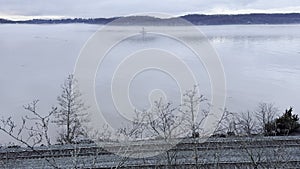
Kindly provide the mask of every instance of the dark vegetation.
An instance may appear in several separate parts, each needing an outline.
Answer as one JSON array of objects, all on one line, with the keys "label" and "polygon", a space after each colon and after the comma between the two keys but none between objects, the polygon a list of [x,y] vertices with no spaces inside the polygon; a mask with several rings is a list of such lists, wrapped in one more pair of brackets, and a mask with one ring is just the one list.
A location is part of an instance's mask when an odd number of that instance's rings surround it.
[{"label": "dark vegetation", "polygon": [[267,131],[266,135],[277,135],[282,136],[291,134],[295,133],[300,126],[299,125],[299,120],[298,115],[294,114],[293,113],[293,108],[292,107],[288,109],[287,109],[283,115],[277,118],[273,121],[266,124],[265,127]]}]

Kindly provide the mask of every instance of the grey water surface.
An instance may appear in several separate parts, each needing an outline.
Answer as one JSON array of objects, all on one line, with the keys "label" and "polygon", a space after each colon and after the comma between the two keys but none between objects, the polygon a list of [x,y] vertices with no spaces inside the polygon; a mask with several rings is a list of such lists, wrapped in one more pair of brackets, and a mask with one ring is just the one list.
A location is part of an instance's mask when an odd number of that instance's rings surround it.
[{"label": "grey water surface", "polygon": [[[219,25],[217,26],[198,26],[197,28],[204,33],[218,54],[223,65],[226,77],[227,91],[226,107],[230,110],[238,112],[249,110],[254,110],[259,102],[272,102],[282,110],[290,106],[294,107],[296,112],[300,110],[300,25]],[[40,100],[39,108],[40,112],[48,112],[52,106],[56,106],[56,99],[60,92],[60,86],[67,75],[73,72],[79,52],[90,36],[102,26],[97,25],[81,24],[36,25],[3,24],[0,28],[0,110],[1,116],[10,116],[19,117],[25,113],[22,106],[36,99]],[[96,88],[95,90],[98,102],[105,111],[115,111],[109,95],[110,81],[115,69],[122,58],[122,51],[133,52],[137,46],[147,42],[149,46],[166,49],[174,49],[180,58],[190,66],[198,81],[200,92],[211,98],[209,78],[201,62],[188,50],[180,47],[177,43],[157,36],[146,35],[146,39],[142,41],[138,36],[124,43],[120,51],[116,50],[107,55],[102,65],[99,67],[95,82]],[[141,109],[150,107],[148,96],[152,89],[161,88],[170,100],[177,104],[180,95],[176,81],[166,74],[159,71],[155,70],[142,72],[133,80],[129,90],[129,97],[133,105]],[[193,36],[179,28],[180,34],[193,41]]]}]

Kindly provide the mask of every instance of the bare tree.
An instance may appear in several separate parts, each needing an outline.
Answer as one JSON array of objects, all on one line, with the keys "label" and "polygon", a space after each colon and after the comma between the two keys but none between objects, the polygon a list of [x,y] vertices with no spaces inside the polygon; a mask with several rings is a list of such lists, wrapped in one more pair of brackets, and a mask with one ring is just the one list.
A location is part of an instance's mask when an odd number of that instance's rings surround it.
[{"label": "bare tree", "polygon": [[268,128],[268,124],[272,123],[278,114],[278,108],[276,108],[273,104],[269,103],[259,103],[258,107],[256,111],[256,116],[258,120],[260,129],[263,134],[272,134],[269,132],[271,132]]},{"label": "bare tree", "polygon": [[238,115],[236,113],[228,111],[229,110],[225,109],[219,121],[218,122],[216,129],[213,134],[214,134],[214,136],[229,135],[234,135],[238,133]]},{"label": "bare tree", "polygon": [[88,122],[88,117],[87,108],[84,103],[81,99],[81,94],[78,89],[77,82],[73,75],[69,75],[62,86],[62,94],[57,98],[59,106],[54,111],[55,120],[53,121],[57,126],[63,128],[59,132],[59,136],[57,139],[58,142],[65,144],[73,143],[82,136],[86,136],[87,132],[84,127],[84,123]]},{"label": "bare tree", "polygon": [[43,140],[43,137],[47,146],[51,145],[51,140],[49,134],[49,125],[50,119],[56,109],[57,108],[52,108],[54,109],[47,114],[48,115],[43,116],[39,113],[37,111],[37,103],[40,101],[38,100],[34,100],[33,102],[25,106],[23,106],[25,110],[31,112],[32,116],[25,115],[27,116],[24,117],[34,123],[34,126],[32,126],[28,129],[30,133],[30,135],[36,135],[42,137],[40,140]]},{"label": "bare tree", "polygon": [[[208,100],[203,96],[205,95],[201,95],[198,93],[198,89],[196,85],[194,85],[193,89],[189,90],[186,91],[183,95],[183,102],[181,106],[179,107],[179,111],[183,113],[184,115],[184,119],[186,123],[188,129],[190,130],[189,133],[191,132],[191,136],[194,137],[199,137],[199,132],[201,125],[204,121],[208,115],[208,111],[199,105],[203,102]],[[200,117],[200,119],[196,119],[199,117]],[[197,114],[202,113],[199,115]]]},{"label": "bare tree", "polygon": [[251,112],[247,111],[246,113],[241,113],[238,119],[238,125],[241,130],[242,130],[241,132],[242,134],[246,134],[247,136],[251,136],[251,135],[256,133],[257,132],[256,130],[257,128],[256,121]]},{"label": "bare tree", "polygon": [[199,94],[197,85],[194,85],[193,89],[187,90],[183,95],[183,103],[180,105],[179,110],[183,115],[184,121],[183,126],[184,124],[184,131],[187,131],[187,136],[191,136],[193,139],[192,138],[193,143],[193,147],[194,151],[193,158],[195,162],[195,166],[197,169],[200,167],[199,164],[199,155],[198,150],[200,133],[201,129],[201,126],[209,114],[209,111],[202,107],[201,103],[203,103],[208,100],[204,97],[204,95]]},{"label": "bare tree", "polygon": [[44,116],[37,112],[37,108],[38,100],[34,100],[33,102],[25,106],[23,106],[23,108],[31,113],[31,115],[25,115],[27,116],[21,118],[22,122],[20,126],[17,125],[14,120],[10,117],[6,119],[2,118],[1,120],[0,129],[1,130],[18,141],[24,144],[26,141],[26,146],[30,146],[33,147],[40,144],[44,144],[51,145],[50,137],[48,132],[49,128],[49,122],[51,117],[53,113],[53,111],[51,111],[47,114]]},{"label": "bare tree", "polygon": [[[34,152],[41,155],[48,163],[48,164],[54,168],[59,168],[54,155],[51,149],[48,150],[50,154],[46,157],[43,156],[42,152],[38,151],[35,147],[46,144],[49,147],[52,143],[49,134],[49,125],[54,115],[56,119],[52,121],[59,126],[67,128],[61,132],[58,140],[62,143],[75,143],[79,136],[83,136],[86,132],[83,124],[88,121],[87,118],[86,108],[80,98],[81,95],[76,86],[76,81],[71,74],[67,79],[62,87],[63,90],[61,96],[58,97],[59,107],[53,107],[51,111],[44,115],[38,111],[37,106],[39,101],[35,100],[31,103],[22,107],[30,113],[21,118],[21,123],[18,123],[10,117],[0,119],[0,130],[10,136],[13,140],[22,144],[29,148]],[[70,155],[74,156],[74,160],[76,161],[78,157],[77,155],[78,153],[75,146],[74,152]]]},{"label": "bare tree", "polygon": [[[172,147],[173,146],[171,142],[170,143],[170,139],[176,138],[183,135],[184,131],[182,129],[182,124],[184,119],[182,117],[181,112],[178,111],[178,107],[174,107],[172,103],[168,102],[164,102],[161,98],[159,101],[155,101],[151,111],[147,112],[146,117],[146,121],[148,125],[147,131],[152,134],[155,138],[159,138],[165,141],[167,145],[167,149]],[[164,154],[166,158],[167,162],[167,166],[169,167],[176,162],[177,151],[167,150]]]},{"label": "bare tree", "polygon": [[132,122],[124,127],[118,129],[117,134],[123,135],[124,136],[129,139],[131,138],[135,140],[138,139],[142,139],[144,138],[144,134],[146,134],[147,124],[146,117],[147,119],[147,113],[145,112],[141,112],[137,110],[135,112],[135,116]]},{"label": "bare tree", "polygon": [[[35,149],[35,147],[44,143],[48,145],[48,147],[51,143],[50,138],[48,132],[50,119],[53,113],[53,111],[51,111],[43,117],[38,111],[37,113],[37,108],[38,100],[34,100],[33,102],[25,106],[23,106],[25,110],[29,111],[31,114],[24,117],[22,117],[22,121],[20,125],[18,125],[11,117],[5,118],[7,119],[3,118],[0,120],[0,130],[2,131],[9,136],[15,141],[19,142],[19,143],[24,145],[29,148],[33,151],[39,154],[40,152]],[[59,168],[58,167],[56,163],[55,158],[50,156],[51,157],[44,158],[49,164],[51,166],[55,168]]]},{"label": "bare tree", "polygon": [[155,101],[151,111],[147,113],[146,117],[147,119],[146,120],[149,125],[149,129],[148,129],[154,136],[159,137],[165,140],[167,140],[171,138],[175,138],[181,134],[180,128],[183,121],[183,117],[179,115],[177,111],[177,107],[173,107],[172,103],[169,102],[165,103],[161,98],[159,101]]}]

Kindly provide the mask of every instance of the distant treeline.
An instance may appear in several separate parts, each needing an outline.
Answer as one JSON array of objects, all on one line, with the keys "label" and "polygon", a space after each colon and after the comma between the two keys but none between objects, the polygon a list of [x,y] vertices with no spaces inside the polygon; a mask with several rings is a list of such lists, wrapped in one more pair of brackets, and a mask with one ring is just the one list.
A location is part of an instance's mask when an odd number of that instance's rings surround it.
[{"label": "distant treeline", "polygon": [[15,21],[4,19],[0,19],[0,23],[5,24],[62,24],[75,23],[98,24],[106,24],[120,18],[125,18],[125,20],[131,23],[142,24],[148,24],[171,25],[176,25],[179,23],[179,19],[184,19],[196,25],[216,25],[239,24],[300,24],[300,13],[290,13],[288,14],[249,14],[227,15],[212,15],[192,14],[176,17],[164,19],[146,16],[132,16],[124,17],[102,18],[85,18],[63,19],[36,19],[21,21]]}]

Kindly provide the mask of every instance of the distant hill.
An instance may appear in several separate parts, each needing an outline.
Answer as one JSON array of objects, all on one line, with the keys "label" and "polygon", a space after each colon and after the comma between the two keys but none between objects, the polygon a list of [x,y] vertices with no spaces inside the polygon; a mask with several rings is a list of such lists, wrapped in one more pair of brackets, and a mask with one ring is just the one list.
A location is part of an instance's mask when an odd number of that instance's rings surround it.
[{"label": "distant hill", "polygon": [[[132,25],[132,23],[137,24],[147,24],[151,25],[155,24],[164,25],[176,25],[181,23],[178,19],[184,19],[196,25],[216,25],[239,24],[300,24],[300,13],[290,13],[288,14],[250,14],[228,15],[212,15],[192,14],[176,17],[165,19],[158,18],[147,16],[133,16],[123,17],[123,24],[128,24]],[[87,19],[85,18],[63,19],[37,19],[21,21],[15,21],[3,19],[0,19],[0,24],[64,24],[75,23],[98,24],[106,24],[111,22],[122,17],[115,17],[113,18],[91,18]]]},{"label": "distant hill", "polygon": [[15,21],[3,19],[0,19],[0,24],[6,24],[4,23],[15,24],[61,24],[78,23],[96,24],[106,24],[116,19],[117,18],[92,18],[88,19],[80,18],[75,18],[73,19],[36,19],[21,21]]},{"label": "distant hill", "polygon": [[186,15],[181,17],[193,23],[194,24],[200,25],[204,25],[235,24],[293,24],[300,23],[300,14],[298,13],[293,13],[289,14],[253,14],[233,15]]}]

